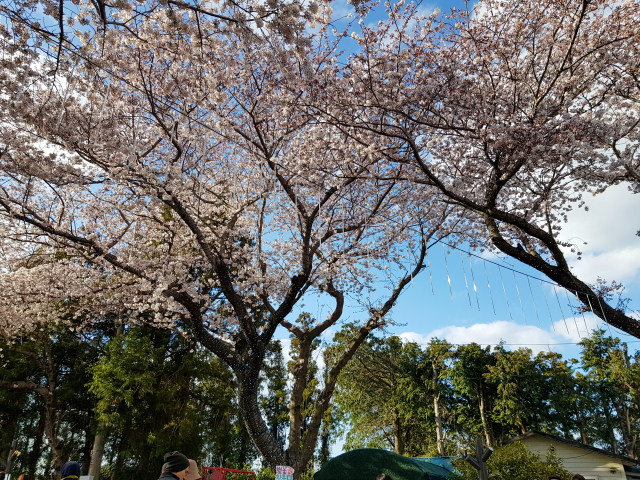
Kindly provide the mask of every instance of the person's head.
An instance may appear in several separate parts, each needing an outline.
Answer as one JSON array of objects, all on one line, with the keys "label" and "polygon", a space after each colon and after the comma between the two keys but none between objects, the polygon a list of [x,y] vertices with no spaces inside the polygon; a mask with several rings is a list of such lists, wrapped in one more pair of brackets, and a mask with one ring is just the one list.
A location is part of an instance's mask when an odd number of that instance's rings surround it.
[{"label": "person's head", "polygon": [[571,478],[571,480],[585,480],[584,476],[583,476],[579,474],[574,474]]},{"label": "person's head", "polygon": [[190,463],[188,458],[180,452],[174,451],[175,452],[170,452],[164,455],[164,464],[162,468],[163,472],[171,473],[179,479],[184,480],[187,476],[189,469]]},{"label": "person's head", "polygon": [[189,467],[187,477],[186,475],[185,480],[201,480],[202,478],[200,474],[199,475],[199,470],[197,464],[195,460],[189,459],[190,466]]},{"label": "person's head", "polygon": [[376,479],[377,480],[392,480],[392,477],[389,475],[385,473],[381,473]]},{"label": "person's head", "polygon": [[558,475],[554,475],[556,474],[549,476],[549,480],[562,480],[562,478]]},{"label": "person's head", "polygon": [[28,474],[24,473],[18,477],[18,480],[30,480],[30,478]]},{"label": "person's head", "polygon": [[80,463],[73,461],[65,463],[63,467],[61,473],[61,477],[63,480],[67,478],[71,480],[72,479],[79,478],[81,470]]}]

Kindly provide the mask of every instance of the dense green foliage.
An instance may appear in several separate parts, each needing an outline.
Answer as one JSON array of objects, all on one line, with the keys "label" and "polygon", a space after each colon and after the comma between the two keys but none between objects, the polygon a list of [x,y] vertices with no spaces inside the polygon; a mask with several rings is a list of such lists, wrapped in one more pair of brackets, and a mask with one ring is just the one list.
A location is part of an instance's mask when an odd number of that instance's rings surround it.
[{"label": "dense green foliage", "polygon": [[[50,479],[64,462],[71,460],[82,462],[84,471],[88,469],[96,432],[106,436],[101,479],[135,480],[155,480],[161,468],[163,453],[178,449],[202,465],[249,469],[258,456],[237,405],[237,386],[233,373],[220,359],[174,331],[147,326],[129,327],[119,332],[113,324],[104,328],[95,326],[83,331],[61,326],[38,330],[21,338],[4,339],[0,344],[2,365],[0,378],[0,458],[6,458],[12,441],[16,440],[21,453],[14,462],[13,472],[28,472],[33,478]],[[262,374],[261,406],[270,429],[283,445],[289,428],[289,378],[297,357],[297,345],[292,341],[291,360],[287,365],[280,340],[271,343]],[[305,411],[309,416],[323,372],[314,361],[309,374]],[[336,425],[330,408],[321,437],[326,458],[335,434]],[[261,477],[270,478],[270,470],[265,467]],[[310,479],[314,472],[311,468],[306,474]],[[56,457],[50,439],[56,443]]]},{"label": "dense green foliage", "polygon": [[236,468],[251,463],[257,456],[236,405],[235,385],[232,373],[220,360],[174,332],[148,327],[131,327],[121,336],[116,335],[115,328],[80,332],[60,327],[52,327],[15,340],[4,341],[1,346],[4,366],[0,371],[0,399],[4,405],[0,412],[0,456],[5,458],[12,441],[16,438],[20,452],[14,464],[13,472],[29,472],[33,478],[50,479],[54,473],[55,462],[51,439],[58,445],[59,465],[70,459],[81,462],[86,472],[95,435],[99,429],[107,435],[102,479],[156,479],[162,464],[162,455],[169,450],[179,450],[202,463]]},{"label": "dense green foliage", "polygon": [[46,477],[50,475],[64,463],[64,458],[72,458],[88,464],[91,447],[91,432],[95,425],[94,412],[95,398],[87,392],[86,385],[91,378],[88,366],[97,361],[103,350],[105,343],[116,330],[108,328],[91,332],[78,331],[74,328],[59,326],[39,327],[28,335],[12,339],[3,339],[0,343],[2,366],[0,374],[0,402],[3,407],[0,411],[0,457],[6,458],[11,443],[15,438],[20,454],[14,463],[16,468],[34,475],[39,469]]},{"label": "dense green foliage", "polygon": [[640,432],[640,362],[640,355],[629,356],[625,343],[609,337],[601,330],[581,342],[580,360],[565,360],[559,353],[543,352],[536,354],[525,348],[509,351],[501,345],[492,350],[474,344],[456,347],[435,339],[423,348],[414,343],[404,343],[397,337],[382,339],[372,338],[363,346],[341,377],[336,403],[347,421],[346,449],[372,447],[387,448],[409,456],[438,455],[436,402],[443,431],[442,442],[445,453],[452,455],[460,454],[474,437],[481,435],[488,444],[501,444],[511,436],[531,430],[540,430],[635,458],[639,455],[638,446],[634,440]]},{"label": "dense green foliage", "polygon": [[[33,478],[50,479],[66,460],[77,460],[87,469],[95,436],[99,431],[106,436],[101,480],[156,479],[166,450],[180,450],[200,464],[236,468],[252,466],[259,456],[249,437],[237,405],[235,376],[219,359],[174,331],[140,326],[117,330],[113,323],[84,330],[60,326],[39,329],[26,336],[2,340],[0,379],[0,457],[5,459],[14,438],[20,451],[13,472],[29,472]],[[367,447],[389,449],[408,456],[435,456],[441,447],[447,455],[461,454],[478,434],[494,446],[503,444],[511,435],[537,429],[634,457],[638,455],[635,439],[640,429],[638,393],[640,389],[639,355],[629,355],[625,344],[598,331],[582,342],[580,360],[564,360],[559,353],[483,348],[477,345],[454,346],[438,339],[425,346],[402,342],[398,337],[372,338],[364,344],[340,377],[338,392],[323,421],[314,463],[317,470],[329,460],[329,447],[342,432],[346,432],[346,450]],[[290,378],[298,360],[298,344],[293,340],[288,363],[280,341],[272,342],[263,366],[260,404],[268,427],[283,444],[289,429]],[[340,353],[350,332],[342,331],[328,344],[314,343],[302,407],[308,419],[325,374]],[[529,464],[541,478],[560,466],[551,461],[545,465],[518,446],[499,447],[491,462],[496,478],[519,478],[512,465]],[[274,473],[264,468],[259,478],[268,480]],[[304,476],[313,477],[313,467]]]},{"label": "dense green foliage", "polygon": [[[563,480],[569,480],[572,474],[564,469],[561,462],[552,451],[547,452],[544,459],[533,453],[523,444],[517,442],[496,449],[487,462],[487,467],[493,480],[548,480],[552,475],[556,475]],[[477,480],[478,476],[477,471],[467,463],[463,461],[455,461],[454,465],[461,474],[458,480]]]},{"label": "dense green foliage", "polygon": [[177,449],[200,463],[212,464],[226,461],[228,465],[240,466],[254,459],[256,455],[234,402],[235,398],[233,375],[220,360],[173,332],[145,327],[136,327],[110,342],[103,357],[90,369],[93,375],[89,390],[97,397],[96,412],[100,425],[107,428],[117,445],[117,452],[112,471],[117,479],[140,478],[150,470],[155,474],[161,469],[163,453]]}]

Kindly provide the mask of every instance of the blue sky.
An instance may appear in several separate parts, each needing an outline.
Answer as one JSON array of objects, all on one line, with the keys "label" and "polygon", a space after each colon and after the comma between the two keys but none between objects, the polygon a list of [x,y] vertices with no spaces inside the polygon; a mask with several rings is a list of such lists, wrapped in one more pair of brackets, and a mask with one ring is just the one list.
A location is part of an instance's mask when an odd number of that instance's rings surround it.
[{"label": "blue sky", "polygon": [[[511,259],[489,254],[475,253],[486,258],[487,275],[485,275],[483,258],[462,256],[465,266],[463,270],[459,251],[447,249],[447,264],[440,244],[429,251],[434,294],[427,270],[415,278],[413,285],[408,287],[398,301],[391,315],[396,324],[388,329],[390,334],[398,335],[407,340],[424,344],[434,337],[443,338],[454,344],[477,343],[495,345],[503,339],[510,350],[527,346],[535,352],[552,349],[567,358],[578,358],[580,350],[576,343],[588,335],[587,331],[597,326],[607,330],[629,344],[630,354],[640,348],[640,340],[607,326],[593,315],[573,315],[568,304],[576,305],[575,299],[563,290],[540,282],[544,277],[536,271]],[[584,241],[582,261],[570,256],[570,264],[578,277],[593,284],[599,276],[609,281],[615,280],[626,285],[622,297],[631,298],[629,308],[640,311],[640,239],[635,233],[640,227],[640,195],[634,195],[623,186],[618,186],[602,195],[587,199],[589,212],[577,211],[570,215],[561,235],[563,239],[578,237]],[[351,304],[344,316],[351,319],[362,318],[358,308]],[[344,441],[340,438],[331,450],[334,456],[341,453]],[[478,295],[476,300],[469,265],[470,259]],[[308,304],[306,309],[317,316],[322,306],[318,305],[316,311]],[[447,277],[447,265],[451,281],[451,294]]]},{"label": "blue sky", "polygon": [[[503,340],[509,348],[530,347],[534,352],[550,349],[561,353],[566,358],[576,358],[580,355],[576,343],[595,327],[602,327],[629,344],[630,352],[635,352],[640,346],[640,340],[607,326],[592,315],[574,315],[569,305],[576,305],[575,299],[562,289],[543,283],[539,279],[547,280],[542,274],[512,259],[490,253],[473,252],[479,257],[462,255],[463,269],[459,251],[446,249],[446,260],[441,245],[436,245],[430,252],[431,275],[433,283],[433,294],[429,274],[426,269],[401,296],[391,315],[395,322],[387,332],[421,344],[433,337],[443,338],[455,344],[477,343],[495,345]],[[573,272],[584,281],[594,284],[598,277],[623,284],[625,288],[622,297],[631,298],[629,306],[633,311],[640,310],[640,238],[635,234],[640,228],[640,195],[633,195],[623,184],[599,196],[585,198],[589,211],[572,211],[560,235],[561,239],[580,243],[583,254],[580,261],[575,254],[567,253]],[[423,3],[426,15],[436,8],[446,12],[450,7],[461,7],[462,1],[431,1]],[[303,308],[319,318],[325,317],[331,306],[315,300]],[[345,310],[344,321],[362,319],[362,311],[352,302]],[[345,1],[333,4],[335,19],[342,17],[352,10]],[[376,22],[385,11],[379,8],[367,18],[367,23]],[[341,453],[343,441],[333,446],[333,455]],[[287,331],[277,333],[288,344]],[[449,290],[447,267],[452,286]],[[473,287],[474,278],[478,297]],[[639,318],[639,313],[628,312]]]},{"label": "blue sky", "polygon": [[[579,355],[579,349],[574,345],[596,326],[610,329],[603,322],[592,315],[575,315],[569,305],[577,305],[574,297],[563,289],[546,283],[548,279],[536,271],[510,258],[489,253],[472,252],[475,256],[469,257],[459,250],[444,248],[439,243],[430,250],[431,279],[426,268],[401,295],[391,315],[396,324],[388,328],[389,332],[423,344],[435,336],[457,344],[474,342],[494,345],[503,340],[513,348],[526,345],[536,351],[552,349],[570,357]],[[640,311],[640,238],[635,234],[640,226],[637,213],[640,209],[640,196],[632,194],[623,186],[618,186],[599,196],[586,198],[589,211],[576,211],[570,214],[560,238],[584,242],[582,261],[569,253],[570,265],[578,277],[589,283],[595,283],[598,277],[623,284],[625,288],[622,297],[631,298],[629,308]],[[334,304],[323,304],[321,299],[307,300],[303,310],[323,319]],[[364,318],[361,310],[353,301],[348,303],[343,320],[347,321]],[[632,352],[640,346],[640,341],[612,328],[611,332],[628,343]],[[376,295],[385,295],[379,289]]]},{"label": "blue sky", "polygon": [[[589,330],[604,324],[591,315],[573,317],[569,304],[576,305],[575,299],[562,289],[541,283],[539,279],[547,280],[542,274],[512,259],[490,253],[473,252],[486,260],[486,269],[482,258],[463,256],[465,272],[461,266],[460,251],[447,249],[447,264],[440,244],[429,250],[434,293],[433,295],[428,271],[424,271],[402,295],[391,315],[396,324],[388,329],[390,334],[400,335],[409,340],[425,343],[434,335],[454,343],[475,342],[494,345],[503,340],[513,348],[528,346],[537,351],[550,348],[570,357],[578,356],[579,350],[575,345]],[[581,260],[567,251],[571,267],[578,278],[594,284],[598,277],[625,285],[623,297],[632,298],[629,308],[640,311],[640,238],[636,234],[640,226],[640,195],[631,194],[623,184],[601,195],[585,198],[589,211],[572,211],[560,235],[561,239],[580,244],[583,254]],[[354,10],[344,0],[333,3],[336,28],[345,27],[346,15]],[[462,7],[464,3],[457,1],[426,1],[421,6],[427,16],[436,7],[445,12],[454,7]],[[323,319],[333,304],[323,305],[321,298],[307,301],[302,309]],[[363,314],[355,303],[347,304],[343,321],[361,319]],[[632,352],[640,344],[639,340],[612,329],[612,333],[627,341]],[[385,16],[384,7],[378,7],[366,18],[366,23],[372,23]],[[477,301],[473,285],[472,273],[477,287]],[[288,333],[283,330],[276,335],[286,338]],[[451,282],[451,294],[447,276],[447,265]]]}]

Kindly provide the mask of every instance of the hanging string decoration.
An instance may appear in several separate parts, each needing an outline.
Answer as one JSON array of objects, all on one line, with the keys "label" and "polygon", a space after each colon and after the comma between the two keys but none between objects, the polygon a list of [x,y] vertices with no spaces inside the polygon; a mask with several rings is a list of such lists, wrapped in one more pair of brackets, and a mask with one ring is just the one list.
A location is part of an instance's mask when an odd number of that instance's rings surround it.
[{"label": "hanging string decoration", "polygon": [[475,293],[478,309],[480,312],[480,307],[479,303],[478,292],[473,271],[471,260],[471,256],[467,255],[468,260],[471,274],[472,277],[473,287]]},{"label": "hanging string decoration", "polygon": [[487,284],[490,296],[493,309],[494,313],[494,315],[496,315],[495,304],[493,300],[491,288],[489,278],[487,271],[486,265],[486,261],[483,259],[485,273],[487,281]]},{"label": "hanging string decoration", "polygon": [[499,271],[505,297],[508,308],[510,318],[513,322],[513,318],[512,316],[509,302],[502,274],[502,270],[501,267],[498,267],[498,271]]},{"label": "hanging string decoration", "polygon": [[519,290],[515,273],[516,272],[512,270],[515,285],[517,293],[523,316],[525,324],[526,326],[527,324],[527,323],[524,306],[523,305]]},{"label": "hanging string decoration", "polygon": [[460,252],[459,250],[460,258],[461,262],[464,276],[465,284],[467,292],[469,303],[470,308],[472,308],[471,299],[467,280],[465,266],[464,268],[464,263],[461,250]]},{"label": "hanging string decoration", "polygon": [[576,329],[577,332],[579,337],[582,338],[581,334],[580,334],[578,326],[577,321],[574,314],[573,308],[570,301],[567,289],[563,289],[565,290],[565,295],[567,299],[568,305],[569,306]]},{"label": "hanging string decoration", "polygon": [[445,259],[445,262],[447,274],[447,278],[449,286],[451,298],[451,301],[453,301],[452,289],[447,260],[445,247],[444,243],[442,243],[444,259]]}]

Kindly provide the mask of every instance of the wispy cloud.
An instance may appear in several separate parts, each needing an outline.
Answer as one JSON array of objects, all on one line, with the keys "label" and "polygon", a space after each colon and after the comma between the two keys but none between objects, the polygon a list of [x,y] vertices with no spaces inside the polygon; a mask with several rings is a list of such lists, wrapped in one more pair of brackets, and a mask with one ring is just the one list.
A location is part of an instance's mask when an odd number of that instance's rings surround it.
[{"label": "wispy cloud", "polygon": [[576,254],[568,252],[573,273],[580,278],[593,283],[600,276],[606,279],[626,283],[637,282],[640,278],[640,238],[636,234],[640,226],[638,213],[640,209],[640,195],[631,194],[623,184],[612,188],[599,196],[585,198],[589,211],[575,210],[568,215],[568,222],[564,227],[561,234],[561,239],[573,241],[582,252],[582,259],[578,260]]},{"label": "wispy cloud", "polygon": [[484,346],[497,344],[504,341],[508,350],[528,346],[534,353],[550,350],[558,350],[557,346],[562,344],[575,343],[588,336],[592,330],[602,326],[602,322],[592,315],[578,316],[555,321],[549,330],[532,325],[525,325],[503,320],[486,323],[478,323],[468,326],[460,326],[452,325],[436,329],[426,334],[408,331],[397,335],[407,342],[415,342],[421,345],[426,345],[431,340],[436,338],[445,340],[456,345],[464,345],[472,343],[476,343]]}]

